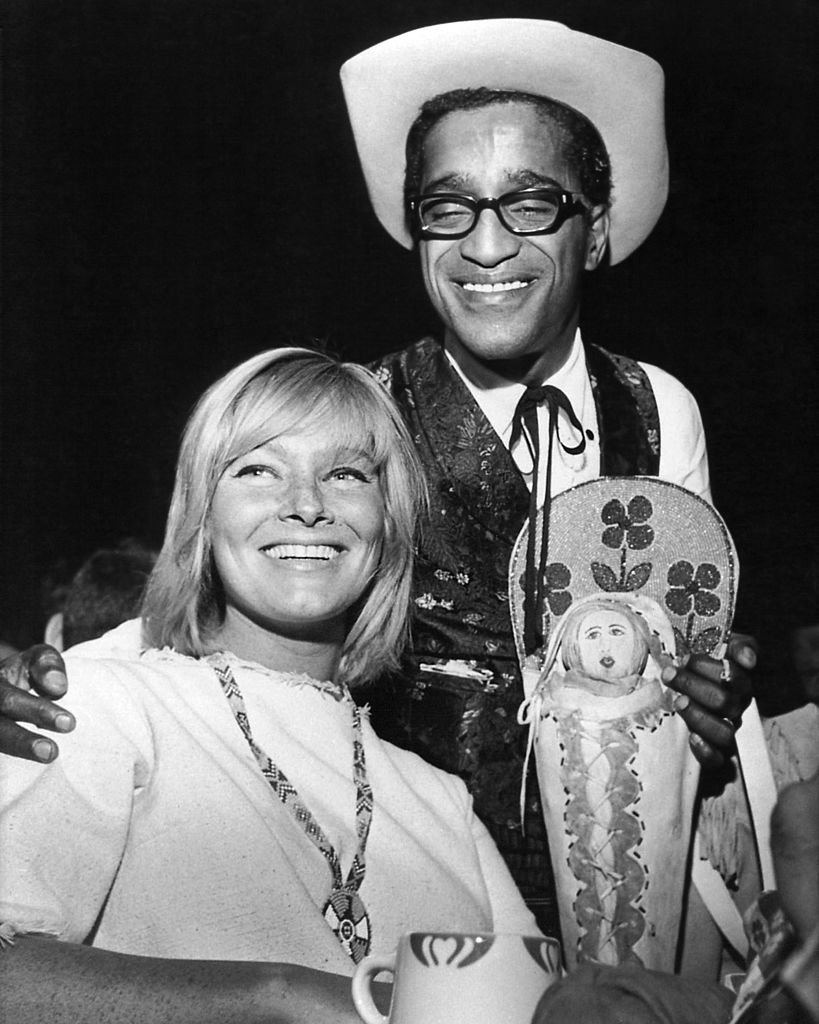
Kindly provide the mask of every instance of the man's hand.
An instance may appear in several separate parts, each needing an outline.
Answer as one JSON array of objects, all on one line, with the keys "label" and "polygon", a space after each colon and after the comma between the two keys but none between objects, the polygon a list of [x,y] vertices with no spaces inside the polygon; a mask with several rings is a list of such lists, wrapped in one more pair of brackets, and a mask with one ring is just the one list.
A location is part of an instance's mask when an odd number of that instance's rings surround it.
[{"label": "man's hand", "polygon": [[757,663],[757,643],[752,637],[741,634],[732,634],[728,642],[725,660],[717,660],[705,655],[692,655],[683,667],[664,669],[662,678],[665,684],[680,694],[675,700],[675,706],[691,732],[689,743],[696,758],[706,768],[719,767],[733,751],[735,733],[741,722],[741,715],[750,703],[753,692],[749,672]]},{"label": "man's hand", "polygon": [[[75,726],[74,716],[47,698],[58,698],[64,695],[68,686],[64,663],[58,651],[50,646],[40,644],[0,662],[0,753],[46,763],[58,757],[59,748],[53,740],[26,729],[15,723],[24,721],[40,728],[63,733],[70,732]],[[37,693],[26,692],[28,687]]]}]

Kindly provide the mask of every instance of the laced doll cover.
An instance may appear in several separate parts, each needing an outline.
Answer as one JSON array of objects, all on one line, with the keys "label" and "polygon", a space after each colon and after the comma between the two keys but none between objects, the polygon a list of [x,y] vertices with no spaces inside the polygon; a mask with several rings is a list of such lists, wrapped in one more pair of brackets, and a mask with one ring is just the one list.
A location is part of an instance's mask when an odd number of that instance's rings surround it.
[{"label": "laced doll cover", "polygon": [[681,487],[646,476],[592,480],[555,497],[551,503],[544,577],[543,647],[527,656],[523,648],[524,584],[529,528],[522,529],[510,562],[510,608],[526,693],[519,720],[529,725],[529,753],[534,755],[556,881],[565,956],[569,969],[582,962],[613,964],[632,962],[665,971],[674,970],[685,886],[688,879],[699,767],[688,746],[689,729],[674,710],[675,693],[662,683],[661,670],[693,651],[719,656],[733,617],[738,573],[737,553],[724,522],[710,504]]}]

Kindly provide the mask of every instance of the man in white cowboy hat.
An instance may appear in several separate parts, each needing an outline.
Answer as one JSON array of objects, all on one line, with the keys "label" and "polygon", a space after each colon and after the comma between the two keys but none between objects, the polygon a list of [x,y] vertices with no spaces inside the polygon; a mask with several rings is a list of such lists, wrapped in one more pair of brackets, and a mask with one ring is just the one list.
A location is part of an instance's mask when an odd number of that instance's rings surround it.
[{"label": "man in white cowboy hat", "polygon": [[[467,779],[476,803],[545,931],[556,927],[544,831],[535,792],[528,801],[525,833],[518,822],[518,789],[523,750],[515,716],[522,694],[506,600],[511,547],[529,514],[552,495],[599,475],[652,474],[710,498],[705,440],[697,404],[680,382],[661,370],[583,343],[578,326],[583,272],[623,260],[648,236],[663,209],[668,182],[663,69],[640,53],[547,21],[502,19],[438,25],[406,33],[362,52],[343,65],[340,77],[374,213],[394,239],[407,248],[417,247],[427,293],[443,324],[443,344],[431,337],[379,361],[378,369],[403,412],[423,457],[431,490],[431,517],[417,565],[413,650],[404,674],[373,708],[377,727],[393,739]],[[695,657],[674,682],[698,758],[708,764],[733,740],[733,723],[747,703],[754,652],[746,637],[732,640],[729,689],[720,680],[721,662]],[[560,601],[561,578],[551,578],[544,542],[539,573],[545,584],[527,612],[527,650],[538,651],[544,601]]]}]

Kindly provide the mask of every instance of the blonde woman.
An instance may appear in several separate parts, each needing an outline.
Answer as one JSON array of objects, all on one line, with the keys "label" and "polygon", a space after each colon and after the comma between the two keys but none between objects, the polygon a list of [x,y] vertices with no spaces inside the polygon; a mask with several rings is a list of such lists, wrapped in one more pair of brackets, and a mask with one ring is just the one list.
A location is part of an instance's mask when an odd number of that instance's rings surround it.
[{"label": "blonde woman", "polygon": [[300,349],[262,353],[229,373],[206,393],[191,416],[183,439],[164,544],[148,585],[141,618],[66,655],[78,725],[50,766],[6,758],[2,765],[0,908],[3,930],[1,1009],[14,1021],[185,1022],[355,1021],[348,978],[364,953],[391,950],[402,933],[418,929],[538,932],[462,782],[379,740],[349,692],[394,664],[405,637],[415,523],[423,491],[414,448],[388,397],[366,370]]}]

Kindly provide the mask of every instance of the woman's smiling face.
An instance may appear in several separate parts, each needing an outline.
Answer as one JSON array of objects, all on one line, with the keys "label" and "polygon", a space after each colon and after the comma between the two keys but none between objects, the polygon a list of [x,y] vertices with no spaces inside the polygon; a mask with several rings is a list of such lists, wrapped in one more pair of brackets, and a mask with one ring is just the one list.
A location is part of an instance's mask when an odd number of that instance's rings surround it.
[{"label": "woman's smiling face", "polygon": [[226,468],[217,485],[207,521],[214,561],[225,594],[225,630],[236,622],[287,637],[322,640],[342,639],[346,632],[348,613],[366,589],[378,566],[385,527],[385,505],[377,469],[362,444],[342,443],[318,423],[287,432],[236,459]]}]

